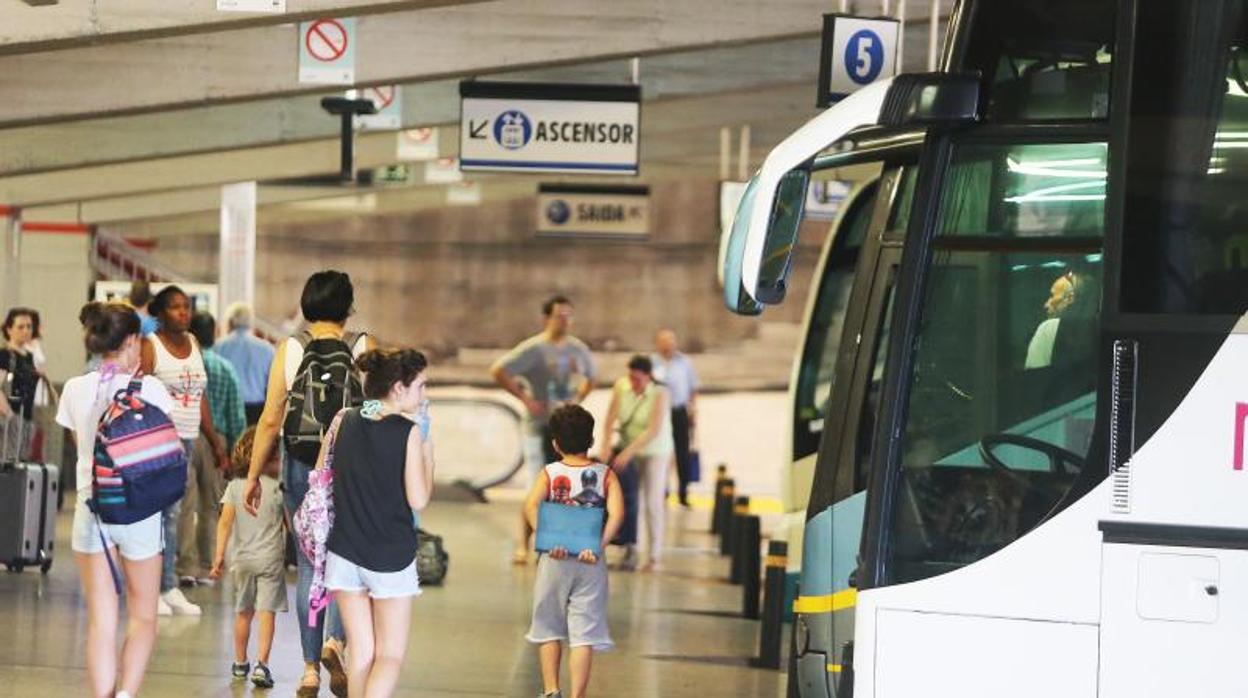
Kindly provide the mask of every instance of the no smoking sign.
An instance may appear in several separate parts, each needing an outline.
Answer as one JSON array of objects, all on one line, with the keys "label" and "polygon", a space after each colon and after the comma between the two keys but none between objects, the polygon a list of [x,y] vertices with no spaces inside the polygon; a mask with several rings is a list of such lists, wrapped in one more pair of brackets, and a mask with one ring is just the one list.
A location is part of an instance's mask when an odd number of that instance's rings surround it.
[{"label": "no smoking sign", "polygon": [[355,83],[355,68],[354,64],[356,29],[355,18],[327,18],[299,24],[299,69],[298,78],[300,83],[347,85]]},{"label": "no smoking sign", "polygon": [[357,117],[357,122],[361,128],[372,130],[396,130],[402,127],[402,114],[401,87],[393,85],[369,87],[360,91],[358,97],[372,101],[378,112],[371,115],[361,115]]}]

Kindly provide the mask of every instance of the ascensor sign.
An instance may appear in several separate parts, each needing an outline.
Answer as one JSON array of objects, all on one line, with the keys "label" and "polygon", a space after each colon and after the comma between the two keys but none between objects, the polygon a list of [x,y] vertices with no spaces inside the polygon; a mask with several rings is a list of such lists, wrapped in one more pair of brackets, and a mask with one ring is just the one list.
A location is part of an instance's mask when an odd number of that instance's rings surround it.
[{"label": "ascensor sign", "polygon": [[640,130],[640,88],[636,86],[564,85],[467,81],[460,84],[461,100],[460,157],[462,170],[568,172],[635,175],[638,170]]}]

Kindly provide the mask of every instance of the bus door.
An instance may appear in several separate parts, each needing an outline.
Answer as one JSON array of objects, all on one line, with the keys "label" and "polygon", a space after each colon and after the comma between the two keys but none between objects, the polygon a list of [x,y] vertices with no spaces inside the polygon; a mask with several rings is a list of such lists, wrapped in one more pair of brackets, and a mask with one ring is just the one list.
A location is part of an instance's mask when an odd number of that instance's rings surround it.
[{"label": "bus door", "polygon": [[865,254],[849,305],[834,383],[843,387],[831,392],[829,399],[835,403],[821,443],[803,544],[802,587],[795,609],[798,614],[797,679],[803,696],[852,695],[849,670],[853,652],[847,649],[853,639],[856,572],[865,511],[867,474],[884,373],[893,304],[893,293],[902,251],[901,243],[915,190],[917,166],[908,164],[887,169],[882,179]]}]

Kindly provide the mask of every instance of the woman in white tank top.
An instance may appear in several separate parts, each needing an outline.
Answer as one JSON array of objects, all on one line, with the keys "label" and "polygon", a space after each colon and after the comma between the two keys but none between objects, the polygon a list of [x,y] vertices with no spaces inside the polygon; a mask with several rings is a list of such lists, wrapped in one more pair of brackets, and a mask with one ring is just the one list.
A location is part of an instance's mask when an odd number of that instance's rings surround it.
[{"label": "woman in white tank top", "polygon": [[[162,290],[151,302],[148,310],[160,321],[160,328],[143,342],[141,358],[141,372],[157,378],[164,384],[174,403],[169,415],[187,449],[188,465],[194,452],[194,443],[201,433],[209,444],[218,468],[229,469],[229,462],[222,441],[212,422],[207,393],[207,377],[199,347],[188,331],[192,312],[189,297],[179,288],[171,285]],[[161,513],[165,539],[161,586],[162,614],[200,615],[200,609],[188,600],[177,587],[176,569],[177,531],[181,505],[181,500]]]}]

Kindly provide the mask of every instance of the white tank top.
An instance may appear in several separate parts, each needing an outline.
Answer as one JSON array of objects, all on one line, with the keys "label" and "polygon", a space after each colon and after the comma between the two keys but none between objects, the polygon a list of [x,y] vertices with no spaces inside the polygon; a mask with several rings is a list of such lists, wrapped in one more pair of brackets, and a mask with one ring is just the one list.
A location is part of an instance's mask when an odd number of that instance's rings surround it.
[{"label": "white tank top", "polygon": [[607,466],[600,463],[592,463],[585,466],[570,466],[558,461],[544,466],[548,481],[547,500],[556,503],[594,508],[605,508],[606,500]]},{"label": "white tank top", "polygon": [[193,440],[199,436],[201,417],[201,406],[206,390],[207,378],[201,353],[195,338],[188,336],[192,348],[188,357],[184,359],[176,358],[164,345],[163,341],[155,334],[149,338],[154,347],[155,362],[154,375],[164,384],[174,403],[169,415],[176,428],[179,437],[185,440]]}]

